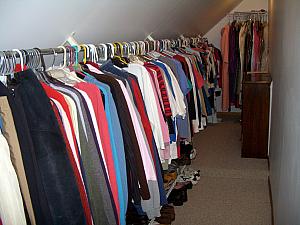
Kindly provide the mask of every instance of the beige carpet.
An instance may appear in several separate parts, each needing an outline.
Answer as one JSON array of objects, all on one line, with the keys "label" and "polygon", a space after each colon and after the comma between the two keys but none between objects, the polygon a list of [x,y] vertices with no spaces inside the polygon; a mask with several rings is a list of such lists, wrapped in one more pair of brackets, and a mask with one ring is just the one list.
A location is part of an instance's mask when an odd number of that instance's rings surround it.
[{"label": "beige carpet", "polygon": [[239,122],[231,119],[226,119],[225,122],[210,126],[204,131],[196,135],[194,139],[194,145],[197,150],[197,158],[192,163],[192,168],[201,170],[201,179],[197,185],[192,188],[188,193],[188,202],[179,207],[175,207],[176,215],[176,220],[171,224],[176,225],[271,225],[271,210],[268,185],[268,169],[267,160],[257,159],[247,159],[241,158],[240,126]]}]

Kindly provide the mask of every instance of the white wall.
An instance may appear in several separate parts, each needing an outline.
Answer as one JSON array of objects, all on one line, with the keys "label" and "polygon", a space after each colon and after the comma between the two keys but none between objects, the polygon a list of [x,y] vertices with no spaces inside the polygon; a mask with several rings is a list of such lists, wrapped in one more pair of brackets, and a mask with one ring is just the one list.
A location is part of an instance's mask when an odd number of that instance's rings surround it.
[{"label": "white wall", "polygon": [[[235,11],[243,11],[258,10],[263,9],[268,10],[268,0],[244,0],[236,7],[231,11],[231,13]],[[221,33],[221,29],[228,23],[228,21],[227,17],[224,17],[211,29],[205,35],[211,43],[213,43],[216,47],[220,48]]]},{"label": "white wall", "polygon": [[180,34],[193,35],[201,33],[205,33],[224,16],[228,12],[238,4],[241,0],[142,0],[47,0],[0,0],[0,19],[1,23],[0,46],[0,50],[4,50],[13,48],[50,47],[54,47],[62,43],[71,32],[76,31],[75,39],[82,43],[92,43],[96,44],[102,42],[124,41],[143,40],[149,33],[153,33],[153,38],[177,38]]},{"label": "white wall", "polygon": [[271,180],[274,208],[275,220],[276,225],[300,225],[300,106],[299,102],[300,96],[300,22],[299,18],[300,6],[300,1],[296,0],[271,0],[270,4],[271,16],[271,55],[271,72],[274,84],[273,91],[272,116],[271,133],[270,158],[271,172],[270,176]]}]

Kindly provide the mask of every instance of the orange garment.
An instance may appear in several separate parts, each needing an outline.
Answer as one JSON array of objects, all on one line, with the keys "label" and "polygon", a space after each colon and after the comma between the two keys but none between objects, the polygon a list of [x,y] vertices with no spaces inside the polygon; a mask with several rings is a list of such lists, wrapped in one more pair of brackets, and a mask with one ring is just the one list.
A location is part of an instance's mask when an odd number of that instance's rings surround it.
[{"label": "orange garment", "polygon": [[222,107],[223,111],[228,111],[230,105],[229,102],[229,74],[228,70],[229,64],[229,33],[230,27],[231,26],[227,25],[222,29],[221,34],[221,49],[223,61],[222,72]]}]

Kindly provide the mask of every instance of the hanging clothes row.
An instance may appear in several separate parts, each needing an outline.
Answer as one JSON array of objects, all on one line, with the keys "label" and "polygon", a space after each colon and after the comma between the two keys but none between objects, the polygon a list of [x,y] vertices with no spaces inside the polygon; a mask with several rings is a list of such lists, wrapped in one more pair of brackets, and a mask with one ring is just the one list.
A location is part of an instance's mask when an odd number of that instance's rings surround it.
[{"label": "hanging clothes row", "polygon": [[80,64],[78,47],[69,47],[69,57],[65,47],[61,46],[64,54],[63,66],[55,66],[55,56],[51,67],[47,69],[41,50],[33,49],[26,59],[22,58],[23,52],[19,51],[20,64],[15,67],[16,59],[1,56],[5,53],[0,53],[0,72],[9,71],[10,75],[1,77],[0,88],[0,131],[1,177],[5,177],[0,185],[0,217],[3,225],[11,225],[36,224],[41,225],[86,224],[90,225],[117,224],[125,225],[130,208],[134,208],[140,215],[145,215],[150,219],[160,216],[160,207],[168,204],[162,176],[162,164],[166,165],[181,157],[180,142],[192,142],[192,136],[206,127],[206,117],[211,114],[214,107],[214,89],[218,82],[221,64],[220,51],[206,43],[198,43],[194,40],[192,45],[185,42],[184,47],[172,47],[166,45],[157,51],[151,51],[144,55],[129,55],[125,58],[122,52],[112,48],[113,57],[105,62],[96,57],[86,58],[87,54],[93,54],[92,48],[86,48]]},{"label": "hanging clothes row", "polygon": [[243,76],[245,72],[268,71],[268,32],[267,11],[254,11],[252,12],[241,12],[228,15],[229,19],[234,19],[223,27],[221,33],[221,48],[223,60],[222,75],[222,81],[223,85],[222,92],[222,107],[223,111],[228,111],[231,106],[240,107],[242,103],[242,88]]}]

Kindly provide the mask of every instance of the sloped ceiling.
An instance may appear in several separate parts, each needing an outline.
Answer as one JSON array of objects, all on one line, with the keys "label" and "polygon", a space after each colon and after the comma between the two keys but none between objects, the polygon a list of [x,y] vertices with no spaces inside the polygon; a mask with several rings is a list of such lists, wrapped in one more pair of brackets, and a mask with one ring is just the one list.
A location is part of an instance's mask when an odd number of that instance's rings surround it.
[{"label": "sloped ceiling", "polygon": [[0,46],[0,50],[4,50],[13,48],[54,47],[62,43],[70,33],[75,32],[75,39],[82,43],[93,43],[123,41],[143,40],[149,33],[155,38],[173,38],[177,37],[181,34],[187,35],[204,34],[242,0],[87,0],[83,1],[75,0],[53,0],[49,1],[35,0],[0,0],[0,19],[1,23]]}]

